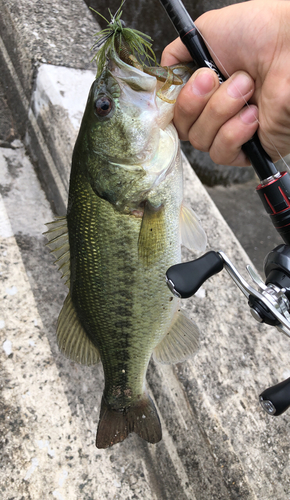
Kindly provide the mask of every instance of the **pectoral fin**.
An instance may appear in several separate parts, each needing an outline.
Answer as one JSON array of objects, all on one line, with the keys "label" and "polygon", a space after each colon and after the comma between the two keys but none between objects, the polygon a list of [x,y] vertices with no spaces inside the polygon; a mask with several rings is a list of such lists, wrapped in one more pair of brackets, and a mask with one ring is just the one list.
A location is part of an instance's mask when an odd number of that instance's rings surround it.
[{"label": "pectoral fin", "polygon": [[57,330],[57,340],[60,351],[67,357],[72,360],[81,364],[88,365],[96,364],[100,360],[100,356],[98,350],[90,340],[86,334],[77,316],[74,306],[72,302],[70,293],[68,293],[58,319]]},{"label": "pectoral fin", "polygon": [[197,351],[199,344],[199,330],[196,324],[192,322],[183,311],[179,310],[175,314],[172,326],[168,333],[157,346],[154,350],[153,355],[154,360],[163,364],[173,364],[184,361],[193,355]]},{"label": "pectoral fin", "polygon": [[181,243],[187,248],[192,251],[204,252],[207,242],[207,238],[205,233],[196,215],[193,210],[189,207],[182,203],[180,214]]},{"label": "pectoral fin", "polygon": [[149,265],[153,264],[159,260],[163,252],[163,243],[165,239],[165,232],[164,207],[162,206],[155,208],[146,200],[138,242],[138,253],[141,260],[143,261],[145,265]]}]

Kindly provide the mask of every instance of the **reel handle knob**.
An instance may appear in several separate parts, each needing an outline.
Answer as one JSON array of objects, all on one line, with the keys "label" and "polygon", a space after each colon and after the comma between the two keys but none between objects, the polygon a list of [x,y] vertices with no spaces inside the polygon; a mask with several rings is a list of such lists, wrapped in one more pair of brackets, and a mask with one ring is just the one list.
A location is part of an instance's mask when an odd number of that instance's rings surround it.
[{"label": "reel handle knob", "polygon": [[166,280],[169,287],[173,294],[181,298],[188,298],[193,295],[208,278],[220,272],[223,268],[224,264],[222,259],[217,252],[209,251],[198,259],[191,261],[175,265],[168,269],[166,275]]},{"label": "reel handle knob", "polygon": [[278,416],[285,412],[289,408],[290,404],[290,377],[282,382],[265,390],[259,397],[259,400],[261,404],[263,409],[269,414],[273,416]]}]

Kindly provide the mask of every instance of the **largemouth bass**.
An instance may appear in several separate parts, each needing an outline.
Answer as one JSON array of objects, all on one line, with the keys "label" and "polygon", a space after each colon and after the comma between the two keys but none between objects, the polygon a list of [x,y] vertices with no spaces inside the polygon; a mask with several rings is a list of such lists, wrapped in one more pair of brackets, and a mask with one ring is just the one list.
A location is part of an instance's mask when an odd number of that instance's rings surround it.
[{"label": "largemouth bass", "polygon": [[[96,443],[97,448],[105,448],[124,440],[132,431],[151,443],[159,442],[162,435],[158,413],[146,390],[146,373],[152,352],[155,360],[165,363],[175,363],[186,359],[196,351],[198,344],[198,328],[181,310],[178,299],[172,296],[166,284],[165,273],[170,266],[181,261],[181,240],[187,247],[202,250],[205,245],[205,236],[192,210],[183,205],[182,168],[178,136],[172,122],[175,98],[183,85],[166,85],[163,98],[156,97],[160,84],[156,77],[145,73],[120,59],[116,51],[112,50],[108,54],[103,70],[92,85],[73,154],[68,200],[67,215],[49,224],[48,238],[50,247],[57,257],[59,266],[67,280],[69,291],[58,320],[57,337],[60,350],[72,360],[89,365],[102,361],[105,379]],[[177,67],[173,72],[185,83],[190,73],[183,67]]]}]

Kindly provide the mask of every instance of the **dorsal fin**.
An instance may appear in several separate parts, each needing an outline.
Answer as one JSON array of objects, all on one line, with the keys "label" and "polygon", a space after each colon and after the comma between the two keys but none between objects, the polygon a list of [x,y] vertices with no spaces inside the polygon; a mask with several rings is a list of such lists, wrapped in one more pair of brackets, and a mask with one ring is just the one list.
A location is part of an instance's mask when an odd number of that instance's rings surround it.
[{"label": "dorsal fin", "polygon": [[189,358],[197,351],[199,344],[199,330],[196,324],[182,311],[178,310],[175,314],[173,319],[173,323],[170,330],[153,351],[153,357],[155,361],[165,364],[173,364],[181,362]]},{"label": "dorsal fin", "polygon": [[70,278],[70,253],[67,222],[66,216],[61,217],[57,217],[55,221],[46,224],[49,230],[42,234],[44,234],[48,240],[47,245],[51,252],[56,258],[55,264],[57,264],[59,269],[62,273],[62,278],[67,278],[65,283],[69,288]]},{"label": "dorsal fin", "polygon": [[73,304],[71,298],[70,292],[69,291],[58,319],[57,330],[57,340],[60,351],[68,358],[81,364],[88,365],[96,364],[100,359],[99,351],[98,350],[88,337],[79,320]]}]

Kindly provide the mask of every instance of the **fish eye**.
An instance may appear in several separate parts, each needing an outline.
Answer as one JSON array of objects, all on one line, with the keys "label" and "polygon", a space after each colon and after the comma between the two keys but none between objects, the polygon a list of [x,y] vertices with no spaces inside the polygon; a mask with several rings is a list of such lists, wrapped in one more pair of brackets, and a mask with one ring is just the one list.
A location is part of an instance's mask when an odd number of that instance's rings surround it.
[{"label": "fish eye", "polygon": [[103,117],[107,116],[110,112],[111,111],[113,106],[112,101],[108,96],[101,96],[103,97],[99,97],[95,102],[95,111],[98,116]]}]

